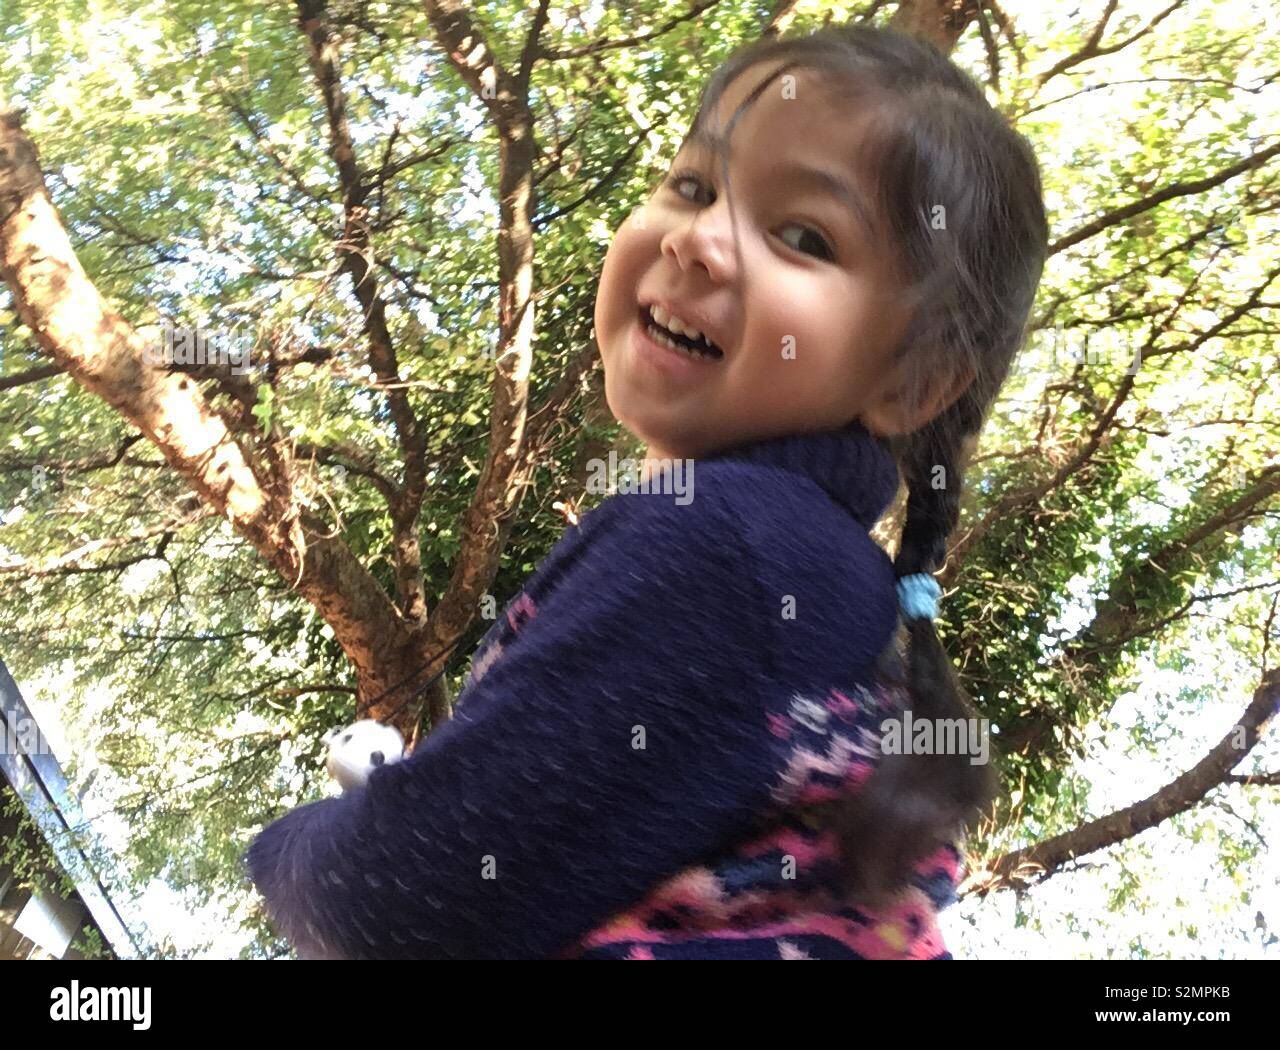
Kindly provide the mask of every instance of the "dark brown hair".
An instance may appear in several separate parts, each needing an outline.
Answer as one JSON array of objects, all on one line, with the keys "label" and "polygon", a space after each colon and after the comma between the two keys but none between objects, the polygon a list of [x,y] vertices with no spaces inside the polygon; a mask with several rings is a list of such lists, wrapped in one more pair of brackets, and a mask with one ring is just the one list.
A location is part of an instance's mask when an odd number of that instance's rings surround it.
[{"label": "dark brown hair", "polygon": [[[860,25],[828,28],[797,39],[763,39],[737,52],[713,74],[703,90],[694,129],[708,121],[726,87],[744,71],[763,62],[780,62],[734,113],[729,127],[763,90],[792,69],[812,70],[826,98],[852,104],[832,107],[833,121],[847,114],[870,118],[859,148],[859,170],[900,273],[911,322],[895,354],[919,396],[925,377],[957,369],[973,378],[959,398],[918,431],[888,440],[908,489],[906,515],[894,568],[898,577],[935,572],[945,560],[948,536],[956,525],[966,457],[1021,345],[1047,252],[1048,233],[1039,168],[1031,147],[987,101],[979,85],[927,42],[887,29]],[[997,780],[989,765],[974,765],[967,754],[885,754],[861,791],[835,805],[828,822],[838,835],[847,887],[854,897],[873,904],[886,900],[909,881],[912,866],[943,843],[956,840],[994,798]],[[901,671],[913,719],[949,720],[976,717],[930,619],[910,618],[901,625],[906,647]]]}]

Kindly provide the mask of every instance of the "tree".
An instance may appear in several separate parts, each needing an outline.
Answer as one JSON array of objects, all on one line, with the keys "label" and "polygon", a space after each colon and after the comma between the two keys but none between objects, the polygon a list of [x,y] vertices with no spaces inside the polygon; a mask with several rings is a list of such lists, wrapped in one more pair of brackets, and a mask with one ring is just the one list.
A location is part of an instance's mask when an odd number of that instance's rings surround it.
[{"label": "tree", "polygon": [[[1266,663],[1276,604],[1275,315],[1276,143],[1254,121],[1261,102],[1275,96],[1275,48],[1180,2],[1140,16],[1111,3],[1089,24],[1051,19],[1033,36],[995,1],[760,5],[717,0],[587,11],[570,6],[298,0],[293,9],[238,0],[214,10],[185,0],[124,5],[34,2],[0,15],[0,260],[10,308],[0,315],[0,507],[11,508],[0,536],[1,645],[16,674],[36,675],[73,660],[78,684],[67,713],[87,721],[98,757],[133,785],[114,807],[137,824],[130,851],[138,875],[230,894],[247,829],[311,791],[321,730],[356,713],[392,720],[412,737],[446,721],[465,655],[580,506],[585,464],[630,441],[609,419],[590,327],[595,275],[611,230],[648,194],[692,113],[704,74],[743,41],[850,18],[888,22],[952,51],[1042,155],[1054,236],[1029,348],[994,413],[969,473],[966,510],[944,573],[947,642],[978,705],[998,729],[1008,794],[975,848],[976,891],[1038,879],[1225,791],[1266,792],[1230,778],[1262,734],[1276,679]],[[1253,667],[1245,748],[1217,750],[1137,813],[1091,816],[1072,759],[1148,662],[1177,669],[1192,641]],[[178,353],[206,333],[250,348],[245,359]],[[90,718],[86,697],[101,684],[113,699]],[[156,362],[167,331],[175,352]],[[1124,128],[1103,134],[1098,113]]]}]

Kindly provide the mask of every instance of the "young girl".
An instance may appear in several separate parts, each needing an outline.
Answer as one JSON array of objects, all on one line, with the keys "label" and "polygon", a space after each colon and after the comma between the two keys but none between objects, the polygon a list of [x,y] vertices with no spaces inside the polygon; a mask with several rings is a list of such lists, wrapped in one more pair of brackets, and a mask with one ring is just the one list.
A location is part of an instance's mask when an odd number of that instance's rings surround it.
[{"label": "young girl", "polygon": [[[568,531],[482,642],[453,718],[403,762],[376,769],[366,787],[294,810],[262,831],[246,859],[276,924],[304,956],[352,958],[950,958],[935,921],[961,874],[956,838],[991,797],[993,776],[974,754],[909,754],[882,745],[895,726],[971,716],[931,622],[939,588],[933,580],[958,514],[964,455],[1019,348],[1047,250],[1038,166],[1028,145],[991,109],[978,86],[926,43],[864,26],[747,47],[713,75],[668,178],[615,235],[600,280],[594,319],[611,410],[647,447],[647,485],[608,498]],[[900,550],[892,563],[867,534],[895,496],[902,470],[909,492]],[[691,469],[692,493],[672,498],[668,460]]]}]

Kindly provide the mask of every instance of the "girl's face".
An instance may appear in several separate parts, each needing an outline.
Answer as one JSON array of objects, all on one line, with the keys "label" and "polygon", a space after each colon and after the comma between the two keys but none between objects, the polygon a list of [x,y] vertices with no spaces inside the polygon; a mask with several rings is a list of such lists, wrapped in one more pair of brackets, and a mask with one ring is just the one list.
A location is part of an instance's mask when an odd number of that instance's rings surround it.
[{"label": "girl's face", "polygon": [[[685,141],[664,183],[619,227],[604,263],[595,309],[595,332],[605,368],[607,401],[616,418],[647,445],[651,457],[698,457],[750,440],[842,427],[857,417],[878,434],[902,430],[900,384],[888,360],[907,323],[889,253],[866,225],[876,221],[853,172],[861,134],[854,106],[832,107],[814,72],[793,69],[794,81],[779,76],[747,107],[729,134],[728,185],[723,184],[723,164],[699,134]],[[652,307],[667,329],[672,315],[713,342],[723,356],[693,359],[661,346],[646,335]],[[720,135],[738,106],[777,66],[759,64],[730,83],[705,126]]]}]

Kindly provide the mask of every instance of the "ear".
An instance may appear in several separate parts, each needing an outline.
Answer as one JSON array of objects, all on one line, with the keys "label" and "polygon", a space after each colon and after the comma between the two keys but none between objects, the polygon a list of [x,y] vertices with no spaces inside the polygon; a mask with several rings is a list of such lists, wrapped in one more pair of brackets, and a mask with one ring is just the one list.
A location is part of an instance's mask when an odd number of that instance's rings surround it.
[{"label": "ear", "polygon": [[895,368],[862,412],[861,419],[869,431],[880,436],[894,436],[914,432],[940,414],[960,397],[973,381],[974,372],[966,362],[923,377],[906,378],[904,364]]}]

